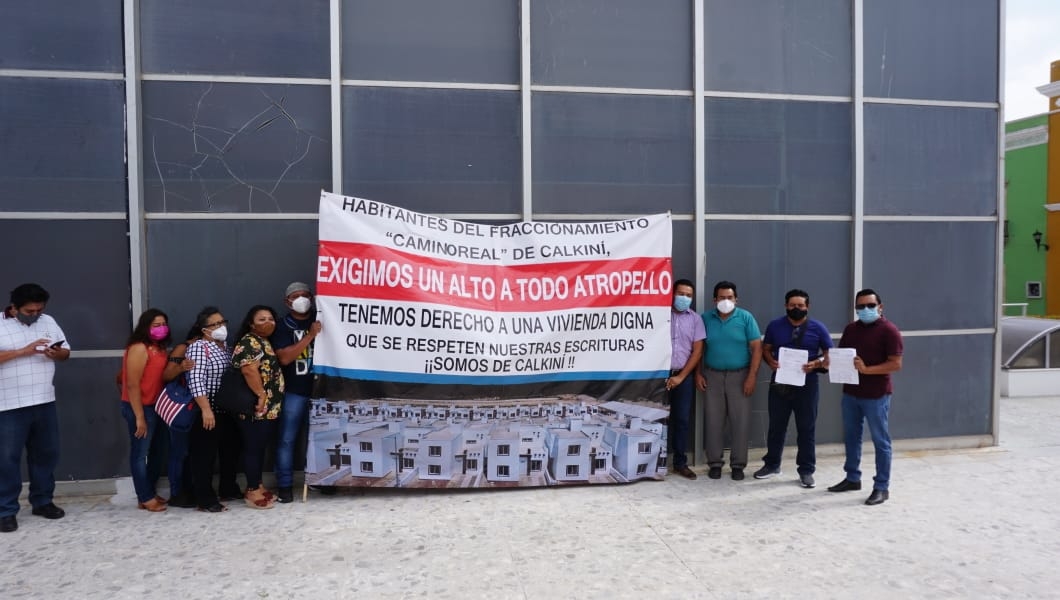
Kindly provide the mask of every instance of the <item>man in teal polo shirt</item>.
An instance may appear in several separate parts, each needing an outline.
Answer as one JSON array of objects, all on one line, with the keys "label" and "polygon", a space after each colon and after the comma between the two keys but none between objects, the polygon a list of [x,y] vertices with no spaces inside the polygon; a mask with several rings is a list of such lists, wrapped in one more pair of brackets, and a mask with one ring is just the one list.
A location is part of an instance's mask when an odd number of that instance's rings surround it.
[{"label": "man in teal polo shirt", "polygon": [[731,477],[735,480],[743,480],[748,458],[748,444],[751,400],[760,363],[761,332],[755,319],[749,311],[736,307],[737,297],[736,285],[728,281],[720,281],[714,287],[715,308],[701,314],[707,334],[707,343],[703,361],[697,367],[696,381],[698,389],[706,392],[706,447],[709,479],[720,479],[723,465],[724,425],[727,417],[730,423],[732,440],[730,455]]}]

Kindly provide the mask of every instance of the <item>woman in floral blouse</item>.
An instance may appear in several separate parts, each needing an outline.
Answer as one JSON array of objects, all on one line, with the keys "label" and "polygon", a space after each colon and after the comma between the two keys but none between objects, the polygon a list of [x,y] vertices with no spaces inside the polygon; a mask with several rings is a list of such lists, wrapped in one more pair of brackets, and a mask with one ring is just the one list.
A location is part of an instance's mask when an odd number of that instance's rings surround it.
[{"label": "woman in floral blouse", "polygon": [[239,427],[243,437],[244,449],[244,471],[247,481],[245,500],[249,507],[261,509],[272,508],[275,502],[274,496],[264,486],[261,480],[266,447],[275,433],[284,395],[285,384],[279,361],[268,339],[275,331],[277,316],[273,309],[263,305],[256,305],[249,310],[239,329],[232,359],[233,366],[240,368],[248,386],[258,399],[254,416],[239,416]]}]

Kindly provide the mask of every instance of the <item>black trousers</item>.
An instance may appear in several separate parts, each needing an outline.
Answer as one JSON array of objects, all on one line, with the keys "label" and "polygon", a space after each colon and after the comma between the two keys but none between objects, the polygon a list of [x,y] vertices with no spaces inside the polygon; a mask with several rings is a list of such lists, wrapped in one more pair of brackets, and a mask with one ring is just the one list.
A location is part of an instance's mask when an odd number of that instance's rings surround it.
[{"label": "black trousers", "polygon": [[219,478],[218,488],[222,496],[240,496],[239,489],[236,477],[241,447],[240,437],[235,420],[231,414],[215,411],[215,428],[209,431],[203,428],[201,410],[189,433],[189,452],[188,459],[191,469],[193,494],[198,507],[207,508],[217,503],[219,499],[212,486],[215,458],[218,464]]},{"label": "black trousers", "polygon": [[277,430],[278,419],[262,419],[258,420],[247,417],[238,419],[238,425],[243,443],[243,462],[247,485],[247,489],[254,489],[260,486],[262,479],[262,475],[266,452],[266,448],[273,439]]}]

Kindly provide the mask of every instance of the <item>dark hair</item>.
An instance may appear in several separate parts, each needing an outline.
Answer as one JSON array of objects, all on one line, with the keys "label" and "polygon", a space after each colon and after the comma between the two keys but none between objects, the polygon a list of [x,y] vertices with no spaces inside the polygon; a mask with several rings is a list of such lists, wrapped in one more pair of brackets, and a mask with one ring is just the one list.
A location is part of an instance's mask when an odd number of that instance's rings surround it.
[{"label": "dark hair", "polygon": [[237,341],[241,339],[250,332],[254,317],[258,312],[263,311],[269,312],[275,321],[278,321],[278,315],[272,307],[265,305],[255,305],[249,309],[246,315],[242,321],[238,330],[235,340]]},{"label": "dark hair", "polygon": [[724,289],[732,289],[734,296],[738,296],[736,285],[730,281],[722,280],[715,284],[713,291],[713,297],[717,298],[719,290]]},{"label": "dark hair", "polygon": [[44,288],[37,284],[33,283],[24,283],[13,289],[10,293],[10,304],[17,309],[29,303],[46,303],[50,300],[50,295]]},{"label": "dark hair", "polygon": [[805,298],[807,306],[810,302],[810,298],[808,293],[803,290],[795,288],[791,290],[786,293],[785,298],[785,304],[790,301],[791,297],[801,297]]},{"label": "dark hair", "polygon": [[673,290],[673,295],[677,295],[676,294],[677,287],[684,285],[692,288],[694,294],[695,290],[695,286],[691,280],[685,279],[679,279],[674,283]]},{"label": "dark hair", "polygon": [[202,308],[199,312],[193,324],[185,337],[185,340],[196,340],[203,337],[202,329],[206,327],[210,316],[221,313],[220,309],[215,306],[210,305]]},{"label": "dark hair", "polygon": [[864,296],[871,295],[875,296],[877,304],[882,304],[882,299],[878,293],[874,290],[870,288],[866,288],[859,291],[855,294],[855,300],[859,297]]},{"label": "dark hair", "polygon": [[168,322],[168,317],[166,313],[159,309],[155,308],[149,308],[141,314],[136,325],[127,342],[126,347],[139,343],[147,345],[155,345],[168,346],[172,336],[168,334],[163,340],[155,340],[151,339],[149,334],[152,322],[159,316],[163,317]]}]

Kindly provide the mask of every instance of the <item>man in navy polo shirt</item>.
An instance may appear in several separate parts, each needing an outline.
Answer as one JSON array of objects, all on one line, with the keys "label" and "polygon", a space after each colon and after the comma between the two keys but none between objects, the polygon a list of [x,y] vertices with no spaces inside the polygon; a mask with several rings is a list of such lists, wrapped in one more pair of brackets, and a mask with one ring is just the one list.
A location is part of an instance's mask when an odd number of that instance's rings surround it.
[{"label": "man in navy polo shirt", "polygon": [[714,287],[715,308],[701,314],[708,340],[703,363],[697,366],[697,387],[706,393],[706,448],[710,479],[720,479],[723,465],[724,427],[727,416],[730,424],[732,440],[730,454],[731,477],[735,480],[743,480],[748,458],[748,444],[751,401],[760,360],[761,333],[757,322],[750,312],[736,306],[738,298],[735,284],[729,281],[720,281]]},{"label": "man in navy polo shirt", "polygon": [[700,360],[706,335],[700,317],[690,309],[695,291],[694,285],[689,279],[679,279],[674,285],[670,328],[672,347],[670,374],[665,383],[670,405],[670,413],[668,421],[668,437],[672,451],[673,471],[689,479],[696,479],[697,475],[689,468],[686,452],[690,428],[691,409],[695,393],[695,383],[692,374]]},{"label": "man in navy polo shirt", "polygon": [[872,288],[856,292],[855,305],[857,320],[847,325],[840,341],[839,347],[853,347],[856,351],[854,365],[859,374],[858,385],[843,384],[842,409],[846,455],[844,480],[828,489],[831,493],[861,490],[861,473],[860,468],[863,421],[867,421],[875,449],[876,472],[873,489],[865,504],[878,505],[889,499],[889,485],[892,454],[888,420],[892,389],[890,374],[902,369],[903,344],[901,335],[896,326],[882,316],[883,305],[880,296]]},{"label": "man in navy polo shirt", "polygon": [[826,366],[828,349],[833,346],[829,332],[822,322],[808,317],[810,304],[809,293],[799,289],[792,289],[785,294],[785,315],[771,321],[767,326],[763,342],[763,359],[772,369],[777,370],[780,348],[805,349],[809,361],[801,366],[806,378],[804,386],[771,383],[768,396],[769,424],[767,438],[767,452],[763,459],[765,465],[753,474],[756,479],[766,479],[781,474],[780,465],[789,419],[794,412],[797,435],[796,465],[801,485],[806,488],[815,488],[815,425],[818,411],[819,393],[817,370]]}]

